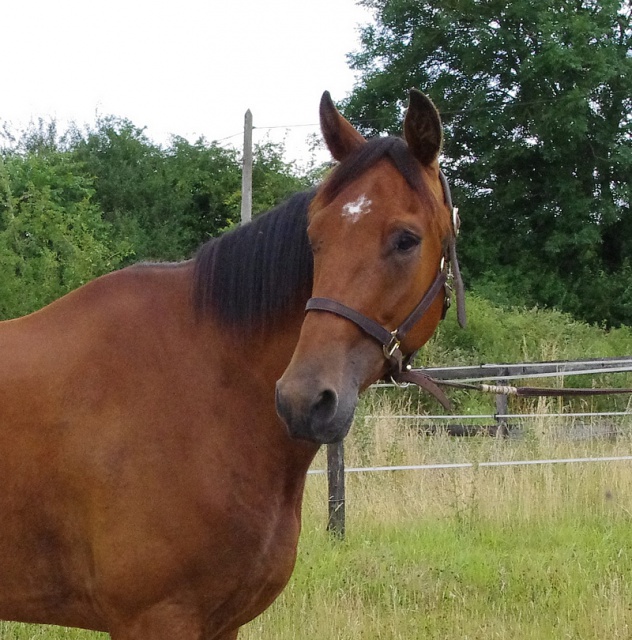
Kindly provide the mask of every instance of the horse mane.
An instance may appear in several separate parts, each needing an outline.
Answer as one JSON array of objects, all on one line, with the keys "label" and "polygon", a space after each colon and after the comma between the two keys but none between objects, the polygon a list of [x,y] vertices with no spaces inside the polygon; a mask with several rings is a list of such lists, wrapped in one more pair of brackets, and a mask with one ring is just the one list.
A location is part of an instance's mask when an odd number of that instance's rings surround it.
[{"label": "horse mane", "polygon": [[300,298],[309,298],[313,277],[313,258],[307,234],[307,216],[309,205],[314,196],[314,190],[298,193],[268,212],[257,216],[250,222],[209,241],[201,247],[195,259],[193,302],[199,316],[211,313],[227,326],[239,326],[248,331],[273,325],[283,313],[294,306]]},{"label": "horse mane", "polygon": [[193,302],[198,316],[212,315],[228,326],[237,326],[247,331],[272,328],[285,313],[310,297],[313,278],[313,258],[307,234],[308,212],[311,203],[316,199],[319,205],[326,206],[348,185],[360,177],[377,162],[385,158],[391,161],[414,191],[434,209],[435,205],[421,176],[420,165],[401,138],[384,137],[371,139],[335,168],[320,186],[310,191],[297,193],[273,209],[257,216],[250,222],[209,241],[201,247],[196,256],[193,289]]}]

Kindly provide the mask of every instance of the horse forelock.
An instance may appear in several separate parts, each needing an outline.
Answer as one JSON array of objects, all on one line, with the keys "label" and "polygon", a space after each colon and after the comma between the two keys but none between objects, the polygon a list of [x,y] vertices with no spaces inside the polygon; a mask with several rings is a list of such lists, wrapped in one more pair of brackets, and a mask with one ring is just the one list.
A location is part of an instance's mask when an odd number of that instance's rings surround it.
[{"label": "horse forelock", "polygon": [[440,204],[432,194],[431,189],[425,181],[421,165],[403,139],[398,137],[389,136],[371,139],[361,146],[341,163],[337,165],[320,187],[312,204],[313,208],[323,208],[329,204],[349,185],[362,177],[364,173],[380,161],[385,159],[391,162],[405,180],[407,184],[419,197],[429,215],[427,221],[429,228],[442,237],[447,237],[452,231],[450,216],[440,215],[438,205]]},{"label": "horse forelock", "polygon": [[431,201],[428,189],[422,177],[421,165],[413,155],[402,138],[388,137],[374,138],[362,145],[344,161],[335,167],[329,176],[321,186],[317,195],[317,206],[324,206],[328,204],[351,183],[362,177],[367,171],[381,160],[386,159],[390,161],[404,178],[410,188],[414,191],[426,202]]},{"label": "horse forelock", "polygon": [[198,316],[203,317],[211,314],[224,324],[239,327],[249,331],[273,327],[284,313],[310,295],[313,276],[313,259],[307,235],[307,210],[315,192],[309,191],[296,194],[277,207],[256,217],[248,224],[234,229],[202,246],[195,259],[193,300]]}]

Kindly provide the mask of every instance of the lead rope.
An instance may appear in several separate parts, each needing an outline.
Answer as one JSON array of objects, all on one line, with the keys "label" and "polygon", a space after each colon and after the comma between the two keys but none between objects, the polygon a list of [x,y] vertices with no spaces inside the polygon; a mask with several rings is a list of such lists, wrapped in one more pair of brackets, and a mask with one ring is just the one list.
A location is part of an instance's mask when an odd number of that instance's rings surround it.
[{"label": "lead rope", "polygon": [[405,387],[410,384],[414,384],[433,395],[448,412],[453,410],[451,402],[440,387],[443,386],[458,389],[472,390],[492,394],[522,397],[569,397],[626,394],[632,394],[632,388],[611,388],[599,389],[575,388],[518,387],[509,385],[475,384],[452,381],[437,380],[419,370],[405,368],[399,375],[391,376],[392,382],[399,387]]},{"label": "lead rope", "polygon": [[563,397],[601,395],[628,394],[632,394],[632,389],[628,388],[607,388],[603,389],[581,388],[557,388],[535,387],[519,387],[508,385],[475,384],[452,381],[436,380],[432,380],[438,385],[461,389],[475,390],[481,392],[522,397]]},{"label": "lead rope", "polygon": [[457,316],[458,322],[461,328],[465,328],[467,319],[466,316],[464,287],[456,250],[456,240],[459,234],[460,228],[460,218],[458,212],[458,208],[453,205],[450,186],[444,173],[440,169],[439,176],[443,190],[445,203],[451,212],[452,234],[449,241],[447,258],[449,273],[453,276],[449,285],[451,288],[453,282],[456,296],[457,306]]}]

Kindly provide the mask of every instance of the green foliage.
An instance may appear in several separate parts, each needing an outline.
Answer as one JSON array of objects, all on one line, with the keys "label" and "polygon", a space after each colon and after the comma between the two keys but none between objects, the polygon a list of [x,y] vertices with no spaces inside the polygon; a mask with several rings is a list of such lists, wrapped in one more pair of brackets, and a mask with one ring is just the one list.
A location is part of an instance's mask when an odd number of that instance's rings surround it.
[{"label": "green foliage", "polygon": [[[40,121],[18,136],[5,129],[2,134],[9,144],[0,154],[0,319],[21,315],[36,309],[102,273],[139,260],[178,260],[190,257],[202,243],[239,222],[241,194],[241,163],[236,151],[200,140],[193,143],[175,136],[166,148],[151,142],[143,130],[125,119],[109,117],[98,120],[95,127],[82,131],[74,127],[60,137],[55,123]],[[253,175],[254,213],[267,210],[292,193],[309,186],[310,180],[299,175],[294,165],[283,162],[283,146],[269,143],[256,147]]]},{"label": "green foliage", "polygon": [[193,144],[182,138],[174,138],[170,146],[165,149],[150,141],[142,130],[128,121],[110,117],[98,121],[95,129],[89,129],[85,135],[77,130],[73,131],[72,155],[82,165],[84,173],[94,177],[95,197],[107,219],[123,232],[134,237],[135,259],[157,259],[176,260],[191,254],[202,242],[232,223],[238,211],[234,204],[239,195],[240,185],[240,171],[235,152],[206,144],[202,139]]},{"label": "green foliage", "polygon": [[436,0],[365,0],[361,3],[372,9],[377,22],[362,31],[362,51],[349,57],[353,68],[360,72],[360,80],[344,106],[345,113],[369,133],[400,130],[404,106],[401,99],[408,87],[417,86],[434,97],[446,124],[445,166],[454,184],[455,198],[463,213],[463,265],[469,283],[486,282],[486,291],[493,294],[496,282],[526,303],[556,307],[597,323],[632,324],[632,289],[629,257],[632,253],[631,175],[632,171],[632,46],[631,9],[629,1],[511,0],[440,2]]},{"label": "green foliage", "polygon": [[267,211],[292,194],[307,189],[312,185],[309,177],[300,175],[294,163],[288,164],[283,158],[284,149],[282,145],[270,142],[255,146],[253,164],[253,213],[258,213]]},{"label": "green foliage", "polygon": [[[151,142],[143,131],[128,121],[110,117],[99,121],[96,128],[84,135],[75,130],[72,148],[72,155],[82,163],[85,172],[94,177],[95,197],[102,208],[105,218],[112,221],[118,228],[134,235],[136,259],[161,259],[176,260],[192,254],[200,244],[239,222],[241,197],[241,163],[236,151],[207,143],[203,138],[193,143],[175,136],[166,149]],[[266,211],[293,192],[306,187],[307,181],[298,176],[294,167],[284,162],[282,145],[268,143],[255,148],[253,174],[253,211],[258,212]]]},{"label": "green foliage", "polygon": [[441,366],[447,364],[477,365],[483,363],[498,363],[612,357],[632,354],[632,327],[623,327],[608,329],[590,325],[560,311],[539,308],[501,307],[476,294],[467,294],[468,325],[465,331],[458,326],[455,313],[449,312],[445,320],[420,355],[423,366]]},{"label": "green foliage", "polygon": [[0,319],[24,314],[36,309],[93,278],[116,267],[131,251],[131,245],[125,240],[117,241],[112,237],[110,225],[102,220],[100,210],[92,201],[93,189],[90,180],[75,174],[77,167],[63,154],[53,151],[32,154],[27,158],[15,154],[0,161]]}]

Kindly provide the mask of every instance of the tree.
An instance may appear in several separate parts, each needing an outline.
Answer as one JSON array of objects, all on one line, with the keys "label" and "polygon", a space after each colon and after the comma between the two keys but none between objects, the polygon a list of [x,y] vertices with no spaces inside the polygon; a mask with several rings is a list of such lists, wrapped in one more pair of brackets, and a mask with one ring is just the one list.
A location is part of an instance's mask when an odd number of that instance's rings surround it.
[{"label": "tree", "polygon": [[444,168],[453,182],[463,218],[462,254],[466,280],[475,287],[508,300],[558,307],[590,321],[632,324],[632,225],[630,176],[632,172],[632,37],[630,0],[364,0],[360,3],[372,9],[376,21],[362,30],[362,50],[350,56],[351,67],[361,73],[356,88],[342,106],[345,114],[369,134],[400,130],[406,89],[414,85],[432,96],[443,116],[446,132]]},{"label": "tree", "polygon": [[231,224],[235,212],[230,203],[234,193],[239,191],[240,177],[236,152],[207,144],[202,140],[192,144],[182,138],[174,138],[170,146],[165,148],[151,141],[142,129],[125,119],[107,117],[98,121],[96,128],[82,132],[74,129],[70,150],[73,157],[82,167],[83,173],[93,179],[96,199],[106,220],[111,221],[119,232],[133,241],[135,260],[146,259],[178,260],[189,256],[201,242]]},{"label": "tree", "polygon": [[[135,259],[158,259],[177,260],[191,255],[201,243],[239,222],[241,194],[241,163],[237,152],[206,141],[202,138],[192,144],[182,137],[173,137],[170,144],[164,147],[151,142],[142,129],[123,119],[108,117],[97,122],[97,127],[84,133],[75,129],[69,148],[75,160],[81,164],[86,175],[93,177],[96,199],[102,208],[104,217],[113,223],[123,236],[132,238],[135,249]],[[255,213],[269,209],[292,192],[303,187],[307,183],[296,174],[294,167],[283,162],[283,145],[268,143],[255,148],[253,179]]]},{"label": "tree", "polygon": [[[0,148],[0,319],[22,315],[36,309],[98,275],[138,260],[178,260],[190,257],[203,242],[240,222],[241,163],[237,152],[201,139],[193,143],[175,136],[167,147],[154,144],[142,130],[127,120],[109,117],[98,120],[96,127],[82,131],[74,127],[60,136],[55,122],[39,121],[16,136],[5,126],[0,133],[6,144]],[[255,148],[254,179],[254,213],[270,209],[289,194],[309,186],[309,179],[299,175],[294,165],[283,162],[284,146],[268,142]]]},{"label": "tree", "polygon": [[261,144],[255,145],[253,163],[253,210],[255,214],[269,210],[292,194],[311,187],[311,177],[300,175],[294,163],[289,164],[282,158],[285,150],[283,144],[268,141]]},{"label": "tree", "polygon": [[90,181],[76,174],[78,168],[63,154],[49,148],[28,155],[6,154],[0,160],[0,320],[17,316],[33,311],[93,278],[117,267],[131,251],[131,245],[125,241],[115,242],[111,234],[110,225],[102,220],[100,210],[92,200],[94,192]]}]

